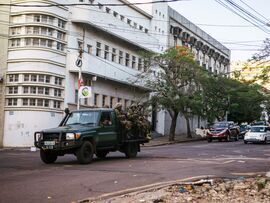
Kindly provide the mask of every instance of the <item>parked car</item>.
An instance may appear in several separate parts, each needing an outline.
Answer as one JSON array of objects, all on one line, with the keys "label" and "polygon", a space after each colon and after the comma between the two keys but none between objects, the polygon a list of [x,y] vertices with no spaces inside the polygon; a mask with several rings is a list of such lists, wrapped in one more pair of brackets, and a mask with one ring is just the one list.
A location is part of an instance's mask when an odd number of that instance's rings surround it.
[{"label": "parked car", "polygon": [[236,142],[239,138],[239,134],[240,130],[239,131],[239,126],[236,126],[233,122],[229,121],[225,121],[223,122],[218,122],[213,125],[209,130],[207,133],[207,140],[208,142],[212,142],[212,140],[217,140],[221,141],[223,140],[230,141],[235,140]]},{"label": "parked car", "polygon": [[246,134],[244,137],[244,143],[247,144],[248,142],[255,143],[260,143],[258,142],[267,143],[269,140],[270,142],[270,127],[268,126],[263,125],[259,125],[257,126],[251,126],[251,128]]},{"label": "parked car", "polygon": [[243,139],[245,135],[248,131],[250,128],[250,127],[251,126],[247,125],[243,124],[245,125],[240,125],[239,130],[240,128],[239,138]]},{"label": "parked car", "polygon": [[260,125],[269,126],[269,122],[265,121],[257,121],[252,123],[251,122],[251,126],[260,126],[258,125],[262,126]]}]

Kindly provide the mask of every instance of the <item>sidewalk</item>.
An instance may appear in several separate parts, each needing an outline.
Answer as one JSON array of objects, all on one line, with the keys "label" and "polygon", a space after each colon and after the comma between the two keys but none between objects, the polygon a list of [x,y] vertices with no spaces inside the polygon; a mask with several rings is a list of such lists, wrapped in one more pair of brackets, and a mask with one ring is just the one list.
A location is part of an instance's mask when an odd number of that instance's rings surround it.
[{"label": "sidewalk", "polygon": [[204,140],[205,138],[202,137],[198,135],[193,135],[193,137],[188,139],[186,135],[176,135],[175,137],[175,141],[169,141],[169,137],[167,136],[160,136],[152,138],[153,139],[148,142],[150,143],[146,143],[142,146],[145,147],[160,146],[164,145],[168,145],[177,143],[188,142]]}]

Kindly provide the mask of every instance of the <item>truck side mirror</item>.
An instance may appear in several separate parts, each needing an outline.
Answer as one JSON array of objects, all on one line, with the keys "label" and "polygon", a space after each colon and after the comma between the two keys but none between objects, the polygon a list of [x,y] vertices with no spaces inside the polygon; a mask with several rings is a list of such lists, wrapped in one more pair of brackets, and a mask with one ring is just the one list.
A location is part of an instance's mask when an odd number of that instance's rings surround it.
[{"label": "truck side mirror", "polygon": [[69,108],[65,108],[64,112],[66,113],[64,114],[69,114],[70,112]]}]

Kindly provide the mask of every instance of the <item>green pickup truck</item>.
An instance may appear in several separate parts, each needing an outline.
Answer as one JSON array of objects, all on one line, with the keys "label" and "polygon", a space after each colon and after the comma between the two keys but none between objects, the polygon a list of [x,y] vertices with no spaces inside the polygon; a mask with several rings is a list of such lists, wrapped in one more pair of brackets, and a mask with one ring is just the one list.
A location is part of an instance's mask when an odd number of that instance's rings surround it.
[{"label": "green pickup truck", "polygon": [[47,164],[54,163],[58,156],[62,156],[66,154],[74,154],[79,162],[82,164],[87,164],[91,162],[94,154],[99,158],[105,158],[108,153],[114,151],[119,151],[125,154],[126,158],[132,158],[137,156],[137,154],[140,150],[140,145],[149,141],[140,129],[133,128],[127,132],[121,125],[113,109],[105,108],[92,108],[94,109],[89,109],[73,111],[71,112],[67,111],[65,116],[57,128],[47,129],[40,132],[35,132],[34,137],[34,143],[36,147],[40,149],[40,156],[42,161]]}]

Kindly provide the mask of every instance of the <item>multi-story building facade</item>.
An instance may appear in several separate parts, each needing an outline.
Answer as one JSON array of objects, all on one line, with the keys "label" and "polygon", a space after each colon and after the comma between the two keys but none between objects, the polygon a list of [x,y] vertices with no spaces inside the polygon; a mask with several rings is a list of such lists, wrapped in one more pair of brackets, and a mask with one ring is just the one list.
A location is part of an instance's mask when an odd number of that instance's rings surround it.
[{"label": "multi-story building facade", "polygon": [[[102,0],[75,0],[67,2],[77,4],[69,7],[64,0],[45,1],[41,0],[13,0],[3,2],[22,5],[7,7],[5,23],[0,22],[0,26],[5,27],[5,37],[0,41],[5,50],[1,54],[1,68],[0,77],[3,76],[3,81],[0,85],[4,92],[0,98],[3,102],[0,106],[1,121],[2,126],[0,134],[4,146],[33,146],[33,132],[41,129],[57,126],[63,116],[63,110],[67,107],[75,110],[78,96],[78,68],[75,64],[80,50],[83,50],[81,71],[85,85],[92,85],[92,97],[80,101],[82,107],[107,105],[113,107],[115,103],[121,102],[125,108],[133,102],[148,99],[148,91],[141,85],[133,85],[137,75],[145,71],[145,65],[140,53],[144,51],[161,52],[174,45],[188,45],[196,55],[198,62],[210,70],[217,73],[229,71],[228,63],[230,56],[229,50],[191,23],[171,8],[165,3],[153,4],[152,14],[147,13],[143,10],[131,4],[124,6],[113,6],[113,4],[127,4],[127,0],[113,0],[107,5],[108,1]],[[169,121],[165,111],[153,115],[153,121],[156,131],[166,135]],[[181,124],[177,130],[181,129]]]}]

